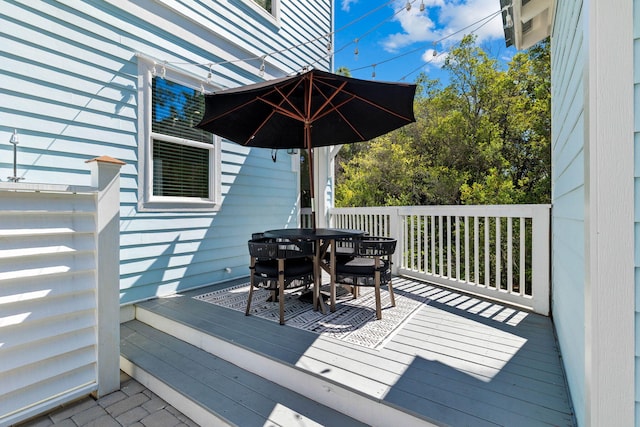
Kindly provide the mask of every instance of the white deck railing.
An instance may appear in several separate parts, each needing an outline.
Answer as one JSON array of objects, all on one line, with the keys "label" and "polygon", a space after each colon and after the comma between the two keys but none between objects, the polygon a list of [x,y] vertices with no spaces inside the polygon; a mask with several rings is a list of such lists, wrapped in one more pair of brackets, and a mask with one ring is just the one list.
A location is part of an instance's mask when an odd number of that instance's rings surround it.
[{"label": "white deck railing", "polygon": [[396,273],[423,279],[460,290],[527,308],[544,315],[549,315],[550,260],[550,205],[482,205],[478,206],[428,206],[360,208],[335,208],[330,210],[330,226],[340,228],[354,228],[367,231],[371,235],[395,237],[398,241],[394,264]]}]

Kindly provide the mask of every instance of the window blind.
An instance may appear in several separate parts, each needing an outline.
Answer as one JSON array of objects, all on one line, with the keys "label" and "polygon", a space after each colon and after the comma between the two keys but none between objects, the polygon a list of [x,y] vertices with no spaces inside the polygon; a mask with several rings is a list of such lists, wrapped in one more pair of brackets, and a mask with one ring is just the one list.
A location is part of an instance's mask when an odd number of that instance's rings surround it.
[{"label": "window blind", "polygon": [[153,139],[153,195],[158,196],[191,197],[209,198],[209,160],[210,150]]}]

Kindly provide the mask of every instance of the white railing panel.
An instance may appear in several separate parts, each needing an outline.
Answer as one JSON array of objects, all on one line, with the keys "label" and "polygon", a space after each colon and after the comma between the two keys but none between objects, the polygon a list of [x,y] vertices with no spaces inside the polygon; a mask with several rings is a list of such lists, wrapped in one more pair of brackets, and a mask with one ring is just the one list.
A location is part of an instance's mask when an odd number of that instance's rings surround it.
[{"label": "white railing panel", "polygon": [[330,226],[341,228],[358,228],[372,235],[394,237],[399,240],[394,261],[394,272],[424,279],[460,290],[531,309],[541,314],[549,315],[550,205],[478,205],[474,206],[427,206],[359,208],[335,208],[330,211]]},{"label": "white railing panel", "polygon": [[92,163],[92,187],[15,183],[0,183],[0,338],[0,417],[0,425],[11,425],[91,393],[101,396],[119,388],[119,302],[118,298],[119,252],[119,162],[108,158],[97,158]]}]

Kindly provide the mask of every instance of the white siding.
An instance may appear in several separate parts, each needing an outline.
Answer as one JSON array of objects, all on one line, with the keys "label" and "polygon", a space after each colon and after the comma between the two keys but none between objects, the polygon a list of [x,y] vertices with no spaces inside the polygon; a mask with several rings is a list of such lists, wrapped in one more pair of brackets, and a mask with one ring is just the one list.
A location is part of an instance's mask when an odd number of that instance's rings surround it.
[{"label": "white siding", "polygon": [[87,3],[71,0],[52,3],[0,0],[0,178],[12,175],[12,146],[8,142],[14,129],[19,132],[18,175],[26,182],[73,184],[86,172],[84,160],[105,154],[127,163],[121,170],[121,304],[247,275],[246,241],[252,232],[296,223],[299,168],[290,156],[281,150],[273,163],[269,150],[244,148],[232,143],[222,142],[222,205],[217,212],[138,212],[140,179],[138,97],[138,53],[167,62],[169,66],[206,81],[210,63],[227,62],[213,67],[213,84],[222,87],[233,87],[259,80],[260,60],[237,61],[248,58],[259,58],[266,53],[281,52],[267,57],[265,79],[297,71],[309,64],[328,70],[333,66],[326,57],[328,40],[320,36],[331,33],[333,4],[330,0],[293,1],[280,0],[277,17],[272,17],[247,0],[224,2],[210,0],[192,1],[160,0],[152,2],[100,1]]},{"label": "white siding", "polygon": [[584,127],[583,64],[585,59],[583,52],[583,27],[581,2],[559,2],[552,41],[552,169],[553,177],[552,200],[552,311],[573,401],[580,424],[584,413],[584,354],[585,350],[584,331],[584,283],[585,277],[584,194]]},{"label": "white siding", "polygon": [[634,55],[634,106],[635,110],[634,123],[634,190],[635,194],[634,207],[634,262],[635,272],[634,276],[635,280],[634,286],[636,297],[635,307],[636,307],[634,328],[636,337],[635,342],[635,423],[637,426],[640,422],[640,305],[638,302],[638,296],[640,296],[640,147],[640,31],[640,1],[634,0],[634,27],[633,31],[634,39],[633,43]]},{"label": "white siding", "polygon": [[[552,38],[552,98],[553,236],[552,249],[553,314],[578,425],[632,425],[634,401],[633,359],[634,315],[633,287],[632,230],[633,225],[631,176],[633,172],[632,157],[633,120],[631,28],[631,5],[627,3],[612,9],[607,1],[587,0],[580,2],[558,2]],[[635,390],[640,385],[636,369]],[[635,81],[637,93],[638,71],[636,64]],[[636,117],[635,130],[640,128]]]}]

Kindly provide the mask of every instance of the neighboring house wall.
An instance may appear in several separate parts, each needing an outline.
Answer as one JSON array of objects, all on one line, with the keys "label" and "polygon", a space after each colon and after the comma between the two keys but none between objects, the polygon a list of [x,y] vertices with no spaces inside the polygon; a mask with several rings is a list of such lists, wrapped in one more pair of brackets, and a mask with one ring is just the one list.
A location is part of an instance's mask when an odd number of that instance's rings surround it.
[{"label": "neighboring house wall", "polygon": [[[179,205],[166,209],[146,202],[149,182],[149,112],[145,90],[153,75],[176,76],[208,91],[237,86],[298,71],[308,64],[325,70],[333,67],[326,52],[332,27],[333,2],[329,0],[276,0],[274,17],[249,0],[217,1],[210,0],[192,1],[163,0],[140,2],[117,0],[89,2],[67,1],[56,2],[0,1],[0,95],[0,178],[12,175],[12,146],[8,141],[15,128],[19,132],[18,175],[26,182],[73,184],[87,175],[84,160],[100,155],[108,155],[126,162],[121,172],[121,304],[248,275],[246,242],[255,231],[297,224],[299,159],[280,150],[274,163],[269,150],[245,148],[233,143],[217,140],[212,154],[219,160],[212,170],[216,193],[213,202],[203,209],[176,209]],[[264,54],[282,51],[266,57],[263,78],[260,69]]]},{"label": "neighboring house wall", "polygon": [[552,231],[552,310],[554,322],[564,360],[565,368],[578,421],[583,421],[585,381],[584,376],[584,353],[585,349],[584,330],[585,233],[584,214],[585,193],[584,138],[584,81],[583,18],[581,2],[559,2],[551,44],[552,110]]},{"label": "neighboring house wall", "polygon": [[634,306],[633,159],[633,7],[631,2],[618,3],[615,8],[604,0],[585,0],[581,2],[558,2],[552,35],[552,74],[553,242],[552,266],[553,306],[552,311],[578,423],[582,426],[635,425],[634,409],[639,382],[635,379],[634,344],[637,340],[634,319]]}]

